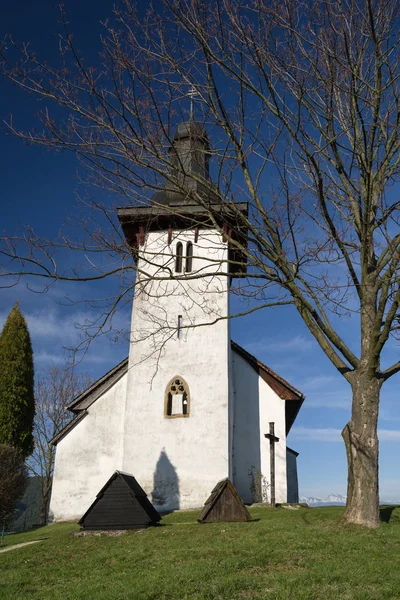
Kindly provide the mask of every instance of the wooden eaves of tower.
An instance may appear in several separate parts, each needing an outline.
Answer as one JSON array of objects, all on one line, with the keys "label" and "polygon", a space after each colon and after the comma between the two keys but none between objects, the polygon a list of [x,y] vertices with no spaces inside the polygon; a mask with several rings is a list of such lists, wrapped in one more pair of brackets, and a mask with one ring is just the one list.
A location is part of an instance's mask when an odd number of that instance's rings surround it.
[{"label": "wooden eaves of tower", "polygon": [[[178,126],[170,150],[171,164],[175,165],[176,175],[172,166],[171,176],[162,189],[153,195],[150,205],[119,208],[117,214],[126,239],[132,250],[135,258],[140,247],[144,245],[146,234],[155,231],[168,231],[169,243],[171,243],[174,231],[190,229],[195,231],[195,244],[198,238],[199,229],[215,229],[216,226],[220,228],[223,238],[228,244],[228,261],[232,277],[246,274],[247,255],[245,250],[247,246],[247,229],[237,219],[239,213],[247,219],[248,211],[248,202],[231,203],[222,203],[210,180],[209,169],[209,148],[207,135],[203,127],[198,123],[190,121]],[[198,203],[193,199],[200,198]],[[178,161],[180,166],[176,166]]]}]

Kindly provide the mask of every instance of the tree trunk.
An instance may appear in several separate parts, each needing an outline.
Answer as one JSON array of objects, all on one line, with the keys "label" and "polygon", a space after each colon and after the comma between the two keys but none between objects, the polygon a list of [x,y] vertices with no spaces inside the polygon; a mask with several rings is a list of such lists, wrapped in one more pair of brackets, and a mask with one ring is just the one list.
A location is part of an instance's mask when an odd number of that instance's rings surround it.
[{"label": "tree trunk", "polygon": [[368,371],[361,368],[354,372],[352,383],[353,398],[351,419],[341,432],[345,443],[348,465],[348,483],[346,508],[343,520],[347,522],[374,528],[378,527],[380,522],[379,513],[378,455],[378,446],[377,425],[381,382],[375,374],[371,375]]},{"label": "tree trunk", "polygon": [[42,489],[42,494],[40,510],[40,524],[44,526],[47,522],[47,513],[48,505],[50,498],[51,486],[46,485],[44,489]]}]

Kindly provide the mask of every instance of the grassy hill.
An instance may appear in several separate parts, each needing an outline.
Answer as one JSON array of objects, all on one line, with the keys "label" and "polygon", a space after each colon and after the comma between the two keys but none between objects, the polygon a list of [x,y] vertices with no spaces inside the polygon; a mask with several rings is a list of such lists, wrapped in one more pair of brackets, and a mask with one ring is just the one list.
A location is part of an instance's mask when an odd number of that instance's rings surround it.
[{"label": "grassy hill", "polygon": [[400,507],[383,507],[382,512],[383,521],[380,530],[374,531],[336,524],[344,509],[337,507],[290,510],[255,507],[250,509],[254,521],[248,523],[225,523],[202,525],[196,524],[197,512],[181,512],[165,516],[160,527],[137,532],[129,532],[118,537],[76,537],[71,534],[79,528],[73,524],[52,525],[30,532],[6,536],[6,545],[41,539],[39,543],[0,554],[0,596],[2,600],[36,599],[67,600],[89,599],[180,600],[248,599],[289,600],[400,600]]}]

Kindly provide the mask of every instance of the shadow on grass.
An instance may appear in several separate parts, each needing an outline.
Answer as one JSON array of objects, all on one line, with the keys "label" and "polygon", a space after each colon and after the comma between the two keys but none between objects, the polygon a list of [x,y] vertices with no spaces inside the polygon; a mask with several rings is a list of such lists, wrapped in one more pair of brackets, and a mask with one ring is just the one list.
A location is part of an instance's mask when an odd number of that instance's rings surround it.
[{"label": "shadow on grass", "polygon": [[173,510],[162,511],[158,510],[159,515],[163,518],[164,517],[167,515],[171,514],[177,511],[174,510],[176,509],[171,509]]},{"label": "shadow on grass", "polygon": [[36,524],[26,529],[20,529],[13,531],[6,531],[5,534],[7,536],[15,535],[24,534],[30,533],[47,526],[48,524],[46,523],[44,524]]},{"label": "shadow on grass", "polygon": [[380,520],[383,522],[389,523],[392,519],[392,518],[397,521],[400,521],[400,514],[396,514],[393,518],[392,515],[393,511],[396,509],[400,508],[400,505],[387,505],[389,506],[384,506],[380,508]]},{"label": "shadow on grass", "polygon": [[33,532],[44,527],[48,526],[48,523],[43,523],[45,524],[38,524],[34,525],[28,529],[23,532],[24,533]]},{"label": "shadow on grass", "polygon": [[258,518],[251,518],[250,520],[246,521],[232,521],[218,520],[206,522],[200,522],[199,520],[195,521],[202,525],[206,525],[227,524],[242,524],[247,525],[245,524],[258,522],[262,519]]}]

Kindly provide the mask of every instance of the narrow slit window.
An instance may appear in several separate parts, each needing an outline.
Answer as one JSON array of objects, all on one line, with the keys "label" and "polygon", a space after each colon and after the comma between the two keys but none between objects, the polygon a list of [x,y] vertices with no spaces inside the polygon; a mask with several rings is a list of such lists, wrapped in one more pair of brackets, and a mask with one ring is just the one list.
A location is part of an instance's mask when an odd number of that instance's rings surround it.
[{"label": "narrow slit window", "polygon": [[178,242],[176,246],[176,259],[175,270],[178,274],[182,272],[182,264],[183,250],[183,246],[181,242]]},{"label": "narrow slit window", "polygon": [[186,251],[186,256],[185,271],[187,272],[191,272],[193,267],[193,246],[192,242],[187,242]]},{"label": "narrow slit window", "polygon": [[178,339],[181,339],[182,337],[182,315],[178,315],[177,335]]},{"label": "narrow slit window", "polygon": [[180,417],[189,416],[190,402],[190,398],[189,387],[183,378],[179,376],[175,376],[168,384],[165,393],[165,402],[164,413],[166,417]]}]

